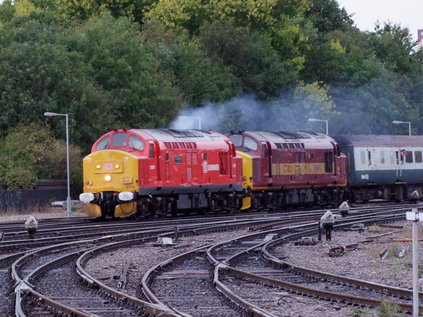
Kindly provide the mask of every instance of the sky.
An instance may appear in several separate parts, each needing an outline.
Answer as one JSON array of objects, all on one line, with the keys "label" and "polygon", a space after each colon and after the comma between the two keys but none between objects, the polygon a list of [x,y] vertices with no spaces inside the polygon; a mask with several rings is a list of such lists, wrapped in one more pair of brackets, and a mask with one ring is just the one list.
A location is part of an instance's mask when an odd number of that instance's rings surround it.
[{"label": "sky", "polygon": [[423,0],[337,0],[340,7],[344,7],[349,14],[354,14],[352,18],[358,28],[363,31],[374,31],[374,26],[377,21],[384,22],[390,21],[399,24],[403,27],[408,27],[415,41],[417,38],[417,29],[423,29]]}]

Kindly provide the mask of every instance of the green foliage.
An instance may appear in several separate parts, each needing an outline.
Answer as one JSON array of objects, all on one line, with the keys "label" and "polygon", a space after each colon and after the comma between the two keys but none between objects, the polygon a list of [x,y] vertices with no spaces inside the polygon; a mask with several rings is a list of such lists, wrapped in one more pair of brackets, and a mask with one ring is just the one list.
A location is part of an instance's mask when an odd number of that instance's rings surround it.
[{"label": "green foliage", "polygon": [[[413,133],[422,133],[423,93],[423,51],[416,51],[409,31],[391,23],[378,25],[374,32],[361,32],[353,26],[352,17],[333,0],[218,0],[121,0],[117,1],[107,0],[4,0],[0,5],[0,139],[6,147],[6,139],[24,126],[48,124],[58,140],[65,139],[65,123],[63,118],[43,118],[43,111],[69,113],[71,142],[88,152],[93,141],[107,130],[122,127],[165,127],[183,107],[190,106],[199,107],[209,102],[216,103],[223,119],[220,125],[223,129],[245,128],[285,130],[302,128],[310,116],[330,119],[330,133],[403,133],[402,127],[391,125],[392,120],[412,121]],[[35,179],[50,176],[46,167],[42,172],[27,153],[11,160],[7,157],[1,166],[3,186],[13,188],[30,187]],[[59,170],[60,163],[53,157],[42,157],[53,170]],[[53,152],[63,157],[63,148],[60,144]],[[30,163],[26,166],[20,161],[26,154]],[[247,107],[252,105],[259,111],[252,114]]]},{"label": "green foliage", "polygon": [[[9,133],[0,146],[0,183],[2,188],[11,190],[16,189],[30,189],[35,187],[36,179],[62,179],[66,178],[66,146],[65,141],[55,139],[47,126],[36,124],[18,126]],[[71,149],[72,177],[76,185],[82,181],[81,172],[81,151],[76,147],[72,145]]]},{"label": "green foliage", "polygon": [[2,2],[0,2],[0,26],[5,23],[9,22],[13,17],[15,13],[15,7],[13,4],[12,0],[5,0]]},{"label": "green foliage", "polygon": [[289,63],[281,62],[268,40],[257,33],[248,31],[249,29],[242,27],[236,27],[232,20],[224,23],[216,22],[206,26],[201,30],[200,39],[208,53],[215,60],[231,68],[233,72],[240,81],[244,92],[256,94],[259,98],[266,99],[279,95],[282,89],[287,88],[294,83],[296,72],[291,68]]},{"label": "green foliage", "polygon": [[338,4],[336,0],[313,0],[311,4],[305,15],[308,20],[317,28],[319,32],[328,33],[332,31],[339,30],[348,31],[352,27],[353,23],[351,17],[344,8],[341,9]]},{"label": "green foliage", "polygon": [[150,47],[154,54],[160,62],[162,71],[172,75],[174,83],[181,91],[184,99],[184,103],[193,106],[200,106],[206,102],[221,102],[234,96],[240,89],[237,78],[231,72],[229,67],[221,65],[209,58],[197,43],[193,42],[174,42],[168,45],[161,43],[152,43]]},{"label": "green foliage", "polygon": [[400,26],[389,23],[385,23],[383,26],[377,25],[376,30],[370,41],[376,56],[384,65],[388,69],[402,74],[411,72],[418,65],[413,57],[413,49],[414,45],[411,34],[410,34],[408,29],[401,28]]},{"label": "green foliage", "polygon": [[143,44],[136,28],[123,18],[117,20],[112,18],[109,14],[104,14],[99,17],[93,18],[78,30],[77,35],[69,45],[81,55],[85,63],[90,69],[89,73],[97,85],[101,87],[109,98],[107,105],[101,105],[100,111],[106,114],[109,121],[103,129],[115,128],[120,126],[131,127],[147,127],[164,126],[177,112],[182,101],[179,91],[173,86],[171,81],[165,74],[158,71],[159,63]]},{"label": "green foliage", "polygon": [[403,312],[402,314],[400,307],[396,304],[391,302],[386,301],[382,301],[381,304],[378,314],[382,317],[400,317],[405,316]]}]

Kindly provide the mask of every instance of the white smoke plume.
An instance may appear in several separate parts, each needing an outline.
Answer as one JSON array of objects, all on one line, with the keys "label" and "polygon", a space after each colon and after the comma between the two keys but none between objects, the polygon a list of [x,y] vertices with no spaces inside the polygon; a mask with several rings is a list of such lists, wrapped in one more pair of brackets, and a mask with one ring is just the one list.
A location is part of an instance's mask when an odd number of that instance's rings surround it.
[{"label": "white smoke plume", "polygon": [[[178,115],[175,120],[171,122],[170,128],[179,129],[190,129],[215,130],[223,132],[227,132],[233,130],[262,130],[287,131],[310,130],[311,125],[306,123],[309,115],[300,104],[294,105],[285,98],[281,98],[272,102],[266,102],[258,100],[253,96],[249,95],[242,95],[223,103],[215,104],[209,103],[200,108],[187,108],[182,110]],[[315,132],[324,132],[324,129],[317,128]]]}]

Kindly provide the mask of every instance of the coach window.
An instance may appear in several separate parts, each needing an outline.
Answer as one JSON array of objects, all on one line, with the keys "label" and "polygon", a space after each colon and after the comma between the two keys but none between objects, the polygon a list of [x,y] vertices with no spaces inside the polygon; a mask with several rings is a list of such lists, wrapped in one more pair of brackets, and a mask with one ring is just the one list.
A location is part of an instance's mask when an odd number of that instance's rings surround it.
[{"label": "coach window", "polygon": [[385,164],[385,153],[386,152],[382,151],[380,153],[380,162],[381,164]]},{"label": "coach window", "polygon": [[405,159],[406,163],[413,163],[413,157],[412,153],[413,155],[412,151],[405,151]]},{"label": "coach window", "polygon": [[144,143],[137,137],[131,134],[129,142],[129,146],[135,149],[142,151],[144,150]]},{"label": "coach window", "polygon": [[422,163],[422,152],[420,151],[415,151],[415,162],[418,163]]},{"label": "coach window", "polygon": [[113,135],[112,144],[114,146],[126,146],[127,134],[125,133],[116,133]]},{"label": "coach window", "polygon": [[181,164],[182,162],[182,157],[180,156],[176,156],[174,157],[175,163],[176,164]]},{"label": "coach window", "polygon": [[388,152],[390,153],[390,163],[392,166],[395,162],[395,153],[392,151]]},{"label": "coach window", "polygon": [[363,151],[360,152],[361,164],[364,165],[365,165],[366,162],[365,157],[365,152]]},{"label": "coach window", "polygon": [[371,166],[372,162],[372,158],[371,151],[369,150],[367,151],[368,159],[368,166]]},{"label": "coach window", "polygon": [[102,150],[108,148],[110,141],[110,137],[108,136],[104,138],[97,144],[97,150]]},{"label": "coach window", "polygon": [[245,137],[244,140],[244,144],[243,146],[248,149],[250,149],[254,151],[257,150],[258,146],[256,142],[251,138],[247,137]]}]

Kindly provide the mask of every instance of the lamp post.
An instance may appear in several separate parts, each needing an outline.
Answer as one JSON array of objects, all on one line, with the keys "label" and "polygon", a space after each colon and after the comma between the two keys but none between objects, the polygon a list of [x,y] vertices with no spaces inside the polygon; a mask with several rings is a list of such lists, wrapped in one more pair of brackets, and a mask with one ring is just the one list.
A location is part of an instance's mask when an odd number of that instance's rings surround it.
[{"label": "lamp post", "polygon": [[394,124],[408,124],[408,130],[410,137],[411,135],[411,122],[401,121],[395,121],[397,120],[391,122]]},{"label": "lamp post", "polygon": [[180,116],[177,118],[182,120],[191,119],[198,120],[198,129],[201,130],[201,117],[187,116]]},{"label": "lamp post", "polygon": [[329,133],[328,124],[328,120],[320,119],[313,118],[309,118],[308,121],[309,122],[325,122],[326,131],[326,135],[330,134]]},{"label": "lamp post", "polygon": [[69,131],[68,114],[63,114],[51,112],[46,112],[45,111],[44,116],[49,117],[60,116],[64,116],[66,119],[66,151],[67,171],[67,216],[70,217],[71,215],[71,207],[70,186],[70,161],[69,140]]}]

